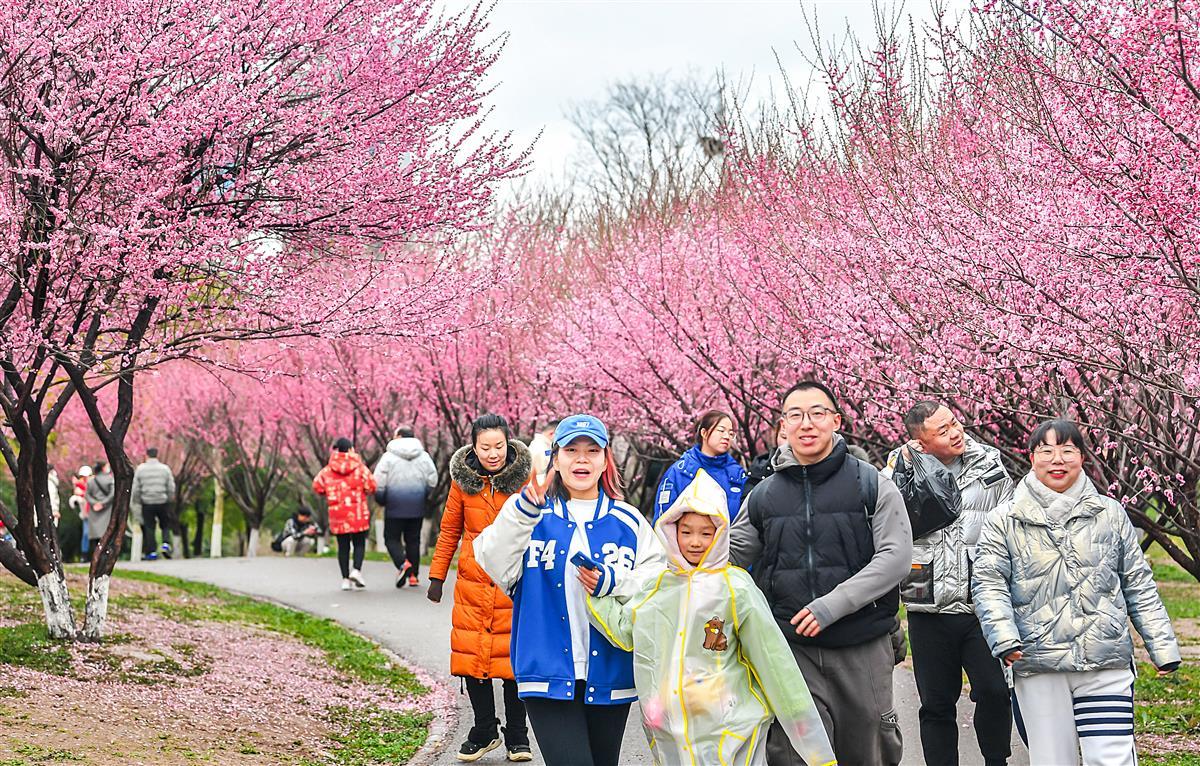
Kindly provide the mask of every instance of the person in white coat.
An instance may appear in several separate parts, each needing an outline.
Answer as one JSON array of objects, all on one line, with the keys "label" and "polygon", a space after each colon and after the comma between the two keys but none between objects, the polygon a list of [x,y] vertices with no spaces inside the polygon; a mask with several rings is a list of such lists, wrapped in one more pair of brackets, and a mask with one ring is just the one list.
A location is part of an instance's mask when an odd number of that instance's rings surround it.
[{"label": "person in white coat", "polygon": [[396,588],[419,585],[420,549],[421,530],[429,494],[437,485],[438,475],[435,464],[410,426],[400,426],[375,468],[374,475],[377,486],[374,499],[384,508],[384,542],[397,571]]}]

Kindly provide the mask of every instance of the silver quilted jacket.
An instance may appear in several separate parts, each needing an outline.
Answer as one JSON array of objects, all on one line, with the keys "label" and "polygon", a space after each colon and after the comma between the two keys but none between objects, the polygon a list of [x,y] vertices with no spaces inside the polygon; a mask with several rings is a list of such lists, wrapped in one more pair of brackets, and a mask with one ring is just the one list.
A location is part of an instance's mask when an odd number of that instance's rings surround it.
[{"label": "silver quilted jacket", "polygon": [[1137,539],[1136,531],[1119,502],[1098,493],[1085,476],[1081,494],[1075,499],[1059,494],[1049,515],[1031,491],[1032,474],[1018,484],[1012,500],[987,515],[978,544],[973,587],[976,611],[993,655],[999,657],[1019,648],[1024,657],[1013,666],[1018,675],[1129,667],[1134,653],[1129,621],[1143,638],[1153,663],[1160,668],[1181,659],[1173,628]]},{"label": "silver quilted jacket", "polygon": [[[963,459],[963,470],[956,479],[962,498],[962,511],[958,519],[948,527],[913,540],[912,570],[901,586],[901,594],[908,612],[971,614],[974,610],[970,587],[973,557],[982,524],[987,513],[1009,499],[1013,490],[1013,483],[1002,463],[999,449],[982,444],[967,436]],[[890,477],[899,453],[899,448],[890,454],[884,472]]]}]

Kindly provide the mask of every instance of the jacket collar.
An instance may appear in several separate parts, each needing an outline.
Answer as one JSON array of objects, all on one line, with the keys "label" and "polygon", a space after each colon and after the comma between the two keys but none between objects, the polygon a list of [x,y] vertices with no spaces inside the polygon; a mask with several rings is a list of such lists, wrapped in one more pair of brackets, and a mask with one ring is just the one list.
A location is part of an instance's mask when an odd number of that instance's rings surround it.
[{"label": "jacket collar", "polygon": [[834,433],[833,451],[825,458],[817,463],[805,466],[798,462],[787,445],[780,447],[773,461],[776,472],[784,472],[799,475],[805,474],[809,480],[816,483],[822,483],[835,474],[842,468],[848,454],[846,442],[841,435]]},{"label": "jacket collar", "polygon": [[495,491],[507,495],[516,494],[529,479],[532,468],[532,461],[527,447],[520,440],[508,439],[508,455],[505,467],[495,474],[490,476],[481,471],[472,446],[466,445],[455,452],[450,461],[451,478],[469,495],[476,495],[484,490],[486,482],[490,481]]},{"label": "jacket collar", "polygon": [[[1031,472],[1019,482],[1014,492],[1009,514],[1014,518],[1025,523],[1041,526],[1051,526],[1050,514],[1037,497],[1035,484],[1040,484]],[[1082,484],[1078,498],[1067,495],[1060,495],[1052,502],[1070,504],[1070,509],[1062,515],[1061,525],[1064,525],[1076,518],[1089,518],[1095,516],[1105,507],[1102,496],[1098,493],[1090,480],[1085,476],[1081,476]],[[1050,492],[1043,488],[1042,492]]]}]

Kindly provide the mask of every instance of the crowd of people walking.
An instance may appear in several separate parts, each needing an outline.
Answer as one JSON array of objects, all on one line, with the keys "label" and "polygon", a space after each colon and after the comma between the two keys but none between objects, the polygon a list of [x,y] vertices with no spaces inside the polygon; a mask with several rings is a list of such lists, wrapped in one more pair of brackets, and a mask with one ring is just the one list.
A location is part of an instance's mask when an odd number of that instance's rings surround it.
[{"label": "crowd of people walking", "polygon": [[[550,766],[616,766],[631,705],[640,699],[641,722],[655,761],[664,764],[899,764],[903,748],[891,674],[905,652],[897,613],[905,605],[919,708],[920,750],[929,766],[959,763],[957,708],[965,674],[971,685],[976,741],[986,766],[1008,764],[1014,721],[1034,764],[1135,764],[1132,624],[1161,675],[1179,668],[1180,650],[1133,526],[1120,502],[1101,493],[1085,473],[1086,434],[1066,419],[1044,421],[1028,438],[1031,472],[1014,482],[998,449],[967,433],[956,414],[941,401],[916,402],[903,417],[907,438],[879,468],[843,437],[843,414],[833,390],[808,380],[782,393],[775,449],[754,458],[747,472],[734,456],[735,420],[721,411],[706,412],[695,425],[693,446],[665,471],[655,491],[652,522],[626,501],[608,427],[593,415],[577,414],[549,424],[526,448],[501,416],[485,414],[471,424],[471,440],[450,458],[450,488],[429,575],[427,598],[438,604],[456,552],[459,567],[453,594],[450,673],[462,679],[475,718],[457,758],[470,762],[503,745],[509,761],[531,760],[529,729]],[[418,584],[420,520],[439,478],[433,462],[408,426],[401,428],[372,474],[344,438],[312,486],[327,499],[345,589],[366,587],[361,572],[372,494],[385,509],[385,537],[400,586]],[[942,495],[945,518],[932,527],[915,486],[924,481]],[[497,717],[495,681],[500,680],[504,720]]]}]

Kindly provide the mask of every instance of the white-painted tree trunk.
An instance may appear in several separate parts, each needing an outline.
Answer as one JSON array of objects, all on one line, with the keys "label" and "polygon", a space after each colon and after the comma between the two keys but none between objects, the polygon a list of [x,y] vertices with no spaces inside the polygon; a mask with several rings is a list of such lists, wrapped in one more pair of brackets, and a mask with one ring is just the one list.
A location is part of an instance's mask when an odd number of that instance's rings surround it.
[{"label": "white-painted tree trunk", "polygon": [[385,523],[383,517],[375,519],[374,524],[374,528],[376,539],[376,552],[386,552],[387,550],[384,535],[384,531]]},{"label": "white-painted tree trunk", "polygon": [[38,585],[44,608],[47,628],[52,638],[73,640],[76,636],[76,625],[70,603],[66,580],[61,571],[54,571],[38,578]]},{"label": "white-painted tree trunk", "polygon": [[83,640],[99,642],[103,638],[106,626],[110,579],[109,575],[105,575],[90,581],[85,606],[85,620],[82,636]]},{"label": "white-painted tree trunk", "polygon": [[248,545],[246,552],[246,557],[251,558],[256,557],[260,540],[260,528],[255,527],[250,529]]},{"label": "white-painted tree trunk", "polygon": [[133,523],[131,527],[130,561],[137,561],[142,558],[143,542],[143,534],[140,524]]},{"label": "white-painted tree trunk", "polygon": [[211,535],[210,556],[218,559],[222,554],[222,530],[224,501],[223,472],[219,453],[214,462],[214,470],[215,478],[213,516]]},{"label": "white-painted tree trunk", "polygon": [[178,558],[185,558],[187,554],[184,547],[185,543],[181,535],[177,533],[172,533],[172,555]]}]

